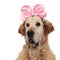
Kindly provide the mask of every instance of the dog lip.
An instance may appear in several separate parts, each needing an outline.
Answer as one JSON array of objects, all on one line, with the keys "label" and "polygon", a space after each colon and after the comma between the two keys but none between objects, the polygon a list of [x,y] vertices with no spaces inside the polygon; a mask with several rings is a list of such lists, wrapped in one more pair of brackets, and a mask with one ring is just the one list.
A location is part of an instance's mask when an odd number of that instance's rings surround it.
[{"label": "dog lip", "polygon": [[27,40],[30,42],[28,43],[35,44],[34,40],[32,39]]},{"label": "dog lip", "polygon": [[32,42],[32,39],[29,39],[30,42]]},{"label": "dog lip", "polygon": [[37,42],[36,45],[37,47],[39,44],[39,42]]},{"label": "dog lip", "polygon": [[36,42],[32,39],[30,39],[27,41],[31,44],[30,45],[34,46],[38,46],[39,44],[39,42],[35,43]]}]

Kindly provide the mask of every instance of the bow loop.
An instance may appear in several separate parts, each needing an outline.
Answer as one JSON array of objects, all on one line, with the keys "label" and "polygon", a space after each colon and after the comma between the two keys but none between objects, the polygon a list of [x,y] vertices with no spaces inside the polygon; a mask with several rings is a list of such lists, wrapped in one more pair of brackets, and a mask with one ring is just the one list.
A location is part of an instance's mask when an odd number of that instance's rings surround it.
[{"label": "bow loop", "polygon": [[21,12],[21,16],[22,20],[24,20],[30,16],[32,16],[32,8],[30,6],[26,5],[22,7]]},{"label": "bow loop", "polygon": [[38,4],[34,6],[33,10],[34,14],[40,17],[41,18],[42,18],[46,17],[47,13],[46,13],[43,5],[42,4]]}]

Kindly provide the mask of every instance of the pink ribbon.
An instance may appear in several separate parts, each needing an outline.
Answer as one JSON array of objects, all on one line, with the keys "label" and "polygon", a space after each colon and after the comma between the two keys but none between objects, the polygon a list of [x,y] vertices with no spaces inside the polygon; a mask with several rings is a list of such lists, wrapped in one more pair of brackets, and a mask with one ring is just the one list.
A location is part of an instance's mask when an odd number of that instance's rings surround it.
[{"label": "pink ribbon", "polygon": [[29,6],[27,5],[23,6],[21,10],[21,19],[24,21],[29,17],[33,15],[40,16],[38,17],[42,18],[46,17],[47,13],[46,13],[43,5],[42,4],[38,4],[36,5],[35,5],[33,9]]}]

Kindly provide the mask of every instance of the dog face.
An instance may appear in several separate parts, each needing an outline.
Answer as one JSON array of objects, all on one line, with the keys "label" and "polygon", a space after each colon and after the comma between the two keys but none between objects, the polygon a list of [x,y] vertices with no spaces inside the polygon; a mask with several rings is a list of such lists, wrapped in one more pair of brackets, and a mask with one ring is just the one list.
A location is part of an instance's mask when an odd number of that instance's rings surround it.
[{"label": "dog face", "polygon": [[43,24],[42,20],[38,17],[36,16],[32,16],[34,17],[29,17],[26,22],[25,24],[26,34],[26,39],[28,43],[29,41],[30,45],[36,46],[34,45],[38,45],[40,39],[43,34]]},{"label": "dog face", "polygon": [[18,32],[22,34],[23,35],[25,35],[26,41],[28,43],[32,46],[38,46],[41,42],[39,41],[43,39],[41,38],[45,35],[48,35],[50,32],[54,30],[54,29],[51,23],[45,20],[41,20],[40,17],[36,16],[32,16],[28,18],[20,27]]}]

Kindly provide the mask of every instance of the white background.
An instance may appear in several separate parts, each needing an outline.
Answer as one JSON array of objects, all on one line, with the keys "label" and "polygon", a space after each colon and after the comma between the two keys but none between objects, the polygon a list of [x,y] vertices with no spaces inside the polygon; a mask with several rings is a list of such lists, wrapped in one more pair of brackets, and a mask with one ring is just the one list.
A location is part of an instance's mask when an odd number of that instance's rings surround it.
[{"label": "white background", "polygon": [[49,43],[50,47],[56,56],[56,60],[60,60],[60,0],[0,0],[0,60],[15,60],[17,58],[18,54],[22,49],[23,46],[25,42],[24,43],[24,39],[19,33],[18,35],[18,30],[19,26],[22,22],[22,20],[20,18],[20,12],[21,6],[25,5],[26,4],[31,5],[29,6],[34,6],[36,4],[43,4],[44,5],[47,12],[47,16],[46,19],[47,19],[51,22],[52,22],[55,28],[55,31],[50,34],[49,37]]}]

